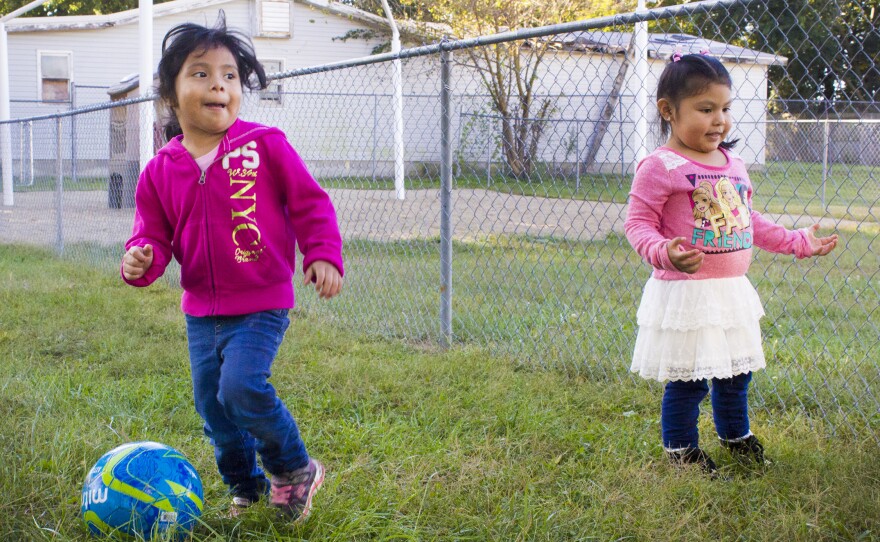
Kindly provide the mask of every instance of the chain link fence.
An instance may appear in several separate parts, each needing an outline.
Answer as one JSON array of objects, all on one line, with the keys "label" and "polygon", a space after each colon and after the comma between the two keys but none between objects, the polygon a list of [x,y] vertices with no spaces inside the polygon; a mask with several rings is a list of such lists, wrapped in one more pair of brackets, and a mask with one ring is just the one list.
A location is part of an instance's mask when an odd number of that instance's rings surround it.
[{"label": "chain link fence", "polygon": [[[749,274],[769,314],[762,323],[769,368],[756,374],[754,409],[791,412],[823,421],[828,430],[869,434],[880,444],[880,181],[880,128],[869,107],[853,107],[825,93],[827,82],[811,78],[810,73],[828,73],[841,59],[815,56],[809,40],[783,38],[817,31],[798,26],[797,20],[825,21],[811,2],[789,3],[782,13],[763,4],[721,0],[438,44],[339,64],[276,74],[272,90],[246,95],[243,118],[281,127],[335,202],[345,240],[348,275],[345,295],[325,305],[308,295],[299,295],[300,310],[360,331],[420,343],[470,343],[485,345],[523,365],[648,386],[627,373],[636,331],[635,310],[650,269],[633,252],[622,232],[631,177],[637,159],[661,143],[653,94],[660,71],[671,54],[707,51],[723,60],[734,80],[734,137],[741,139],[737,151],[749,165],[757,209],[790,228],[816,223],[841,235],[841,246],[827,258],[800,261],[758,251]],[[14,205],[0,208],[2,242],[53,246],[63,257],[115,272],[132,225],[134,189],[138,173],[138,137],[139,99],[9,122],[13,153]],[[394,58],[402,65],[403,170],[395,166]],[[878,47],[858,51],[859,61],[870,64],[864,81],[878,80]],[[862,13],[868,34],[861,43],[879,43],[870,14]],[[178,273],[171,267],[164,280],[176,285]]]}]

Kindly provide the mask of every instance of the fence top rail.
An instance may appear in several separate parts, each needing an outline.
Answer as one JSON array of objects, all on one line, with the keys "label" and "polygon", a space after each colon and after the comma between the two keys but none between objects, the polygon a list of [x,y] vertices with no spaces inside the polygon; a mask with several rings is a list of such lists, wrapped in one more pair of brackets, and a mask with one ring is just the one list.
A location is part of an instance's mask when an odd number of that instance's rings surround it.
[{"label": "fence top rail", "polygon": [[[704,0],[698,2],[639,11],[572,22],[518,30],[458,40],[443,38],[440,42],[429,45],[405,49],[395,53],[386,53],[270,74],[267,79],[272,80],[302,76],[403,59],[434,55],[444,51],[460,50],[495,44],[590,30],[596,30],[612,26],[629,25],[641,22],[655,21],[699,13],[706,13],[723,6],[730,7],[750,4],[758,0]],[[150,94],[140,97],[88,106],[58,113],[0,121],[0,125],[31,121],[47,120],[155,100],[158,96]]]},{"label": "fence top rail", "polygon": [[0,121],[0,125],[47,120],[73,116],[88,113],[151,101],[158,98],[155,94],[127,99],[91,105],[56,113]]},{"label": "fence top rail", "polygon": [[880,124],[880,119],[846,119],[824,118],[816,118],[812,119],[783,119],[773,120],[769,123],[776,124],[820,124],[824,123],[833,124]]}]

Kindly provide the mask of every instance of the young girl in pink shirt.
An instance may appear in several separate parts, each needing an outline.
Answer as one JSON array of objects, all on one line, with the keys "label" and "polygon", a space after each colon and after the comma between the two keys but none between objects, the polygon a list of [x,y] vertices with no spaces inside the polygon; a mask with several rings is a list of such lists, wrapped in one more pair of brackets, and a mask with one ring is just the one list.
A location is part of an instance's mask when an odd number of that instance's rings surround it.
[{"label": "young girl in pink shirt", "polygon": [[752,372],[765,367],[759,323],[764,312],[756,291],[746,277],[753,247],[802,258],[827,255],[837,245],[838,235],[816,238],[817,224],[794,232],[771,222],[752,208],[752,186],[743,160],[730,151],[738,140],[726,141],[731,129],[731,77],[720,61],[707,55],[675,55],[659,78],[657,94],[661,134],[669,140],[638,164],[631,189],[625,231],[632,246],[654,269],[646,285],[637,314],[639,328],[631,368],[645,378],[666,382],[661,407],[662,443],[669,457],[676,464],[696,464],[713,475],[717,469],[714,461],[699,447],[697,424],[700,404],[710,390],[715,426],[722,445],[743,458],[764,464],[763,446],[749,428],[747,394]]}]

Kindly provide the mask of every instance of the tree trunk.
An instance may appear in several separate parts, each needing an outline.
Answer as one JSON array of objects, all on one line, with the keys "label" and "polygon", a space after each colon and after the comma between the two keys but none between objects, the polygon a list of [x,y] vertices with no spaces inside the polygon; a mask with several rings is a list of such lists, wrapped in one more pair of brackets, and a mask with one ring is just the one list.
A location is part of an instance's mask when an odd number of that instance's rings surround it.
[{"label": "tree trunk", "polygon": [[634,51],[636,33],[634,32],[614,81],[612,91],[607,97],[600,116],[588,141],[586,150],[582,159],[582,163],[585,171],[593,165],[609,125],[615,109],[619,101],[622,88]]}]

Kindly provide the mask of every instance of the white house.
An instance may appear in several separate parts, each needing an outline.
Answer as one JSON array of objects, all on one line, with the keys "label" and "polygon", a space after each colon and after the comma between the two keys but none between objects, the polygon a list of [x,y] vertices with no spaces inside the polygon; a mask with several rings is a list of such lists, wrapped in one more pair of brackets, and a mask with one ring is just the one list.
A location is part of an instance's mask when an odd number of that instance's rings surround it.
[{"label": "white house", "polygon": [[[635,132],[637,118],[646,116],[651,131],[648,148],[654,148],[657,117],[653,105],[657,78],[673,52],[696,53],[706,49],[726,63],[734,81],[736,136],[743,140],[737,150],[749,164],[764,164],[767,68],[786,59],[691,36],[655,34],[648,38],[648,77],[641,81],[630,68],[620,89],[613,84],[633,34],[591,31],[554,38],[554,51],[544,57],[535,87],[536,103],[549,99],[551,108],[536,155],[537,161],[564,166],[567,171],[580,163],[606,103],[613,94],[617,104],[599,143],[594,169],[630,173],[641,136]],[[393,170],[391,65],[387,63],[310,74],[278,81],[266,92],[249,96],[241,113],[247,118],[281,127],[318,176],[389,177]],[[78,106],[108,101],[107,87],[115,85],[138,69],[137,10],[108,15],[47,18],[19,18],[8,23],[13,118],[70,109],[70,99]],[[154,57],[158,63],[161,40],[169,28],[186,21],[212,25],[220,8],[226,12],[227,25],[249,34],[268,72],[286,71],[367,56],[389,37],[386,19],[328,0],[177,0],[154,6]],[[455,51],[453,73],[453,136],[456,158],[469,169],[485,164],[490,170],[503,161],[498,144],[499,123],[477,69],[466,51]],[[434,174],[439,153],[440,75],[438,55],[403,60],[405,151],[408,170],[416,176],[426,171]],[[64,124],[65,159],[76,158],[81,171],[106,169],[111,137],[108,111],[84,114]],[[44,122],[13,127],[13,153],[22,172],[26,157],[52,161],[56,155],[55,125]],[[443,31],[403,22],[404,47],[420,44]],[[647,111],[635,105],[635,90],[642,85],[649,91]],[[68,99],[65,103],[31,103],[45,98]]]},{"label": "white house", "polygon": [[[19,18],[7,22],[9,49],[10,89],[12,119],[68,109],[72,98],[76,106],[109,101],[105,89],[137,71],[139,55],[138,14],[137,9],[105,15]],[[383,18],[330,0],[177,0],[153,6],[153,57],[158,65],[162,38],[170,28],[186,21],[212,26],[221,8],[225,12],[228,26],[242,31],[252,39],[259,58],[270,73],[308,66],[314,66],[369,55],[374,47],[389,40],[388,22]],[[413,38],[421,30],[403,20],[401,24],[404,37],[411,44],[422,44]],[[367,39],[342,39],[357,32],[367,35]],[[63,102],[54,104],[38,103],[52,100]]]}]

